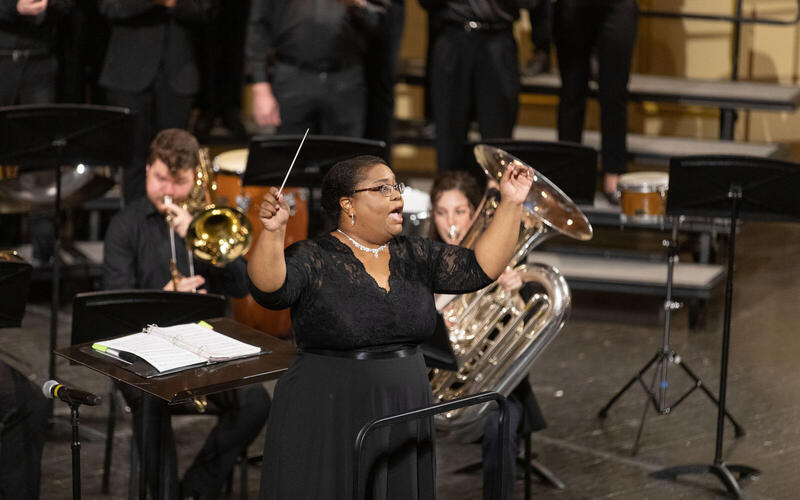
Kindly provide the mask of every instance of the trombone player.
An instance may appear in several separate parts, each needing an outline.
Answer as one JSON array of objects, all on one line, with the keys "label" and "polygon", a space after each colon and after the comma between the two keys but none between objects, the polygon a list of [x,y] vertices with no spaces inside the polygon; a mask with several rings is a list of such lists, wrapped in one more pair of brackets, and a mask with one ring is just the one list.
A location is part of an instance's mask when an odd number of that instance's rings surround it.
[{"label": "trombone player", "polygon": [[[183,239],[192,220],[191,214],[180,205],[189,198],[195,178],[199,155],[199,145],[192,135],[181,129],[166,129],[157,134],[151,145],[146,170],[146,196],[133,202],[113,218],[105,236],[103,267],[104,288],[108,290],[121,289],[141,289],[191,291],[196,288],[241,297],[248,293],[246,262],[241,256],[221,268],[197,260],[193,263],[199,274],[190,277],[189,257]],[[262,386],[258,384],[241,389],[208,396],[208,401],[220,410],[218,422],[179,485],[175,445],[171,429],[163,436],[148,434],[147,456],[156,458],[157,440],[162,436],[166,463],[159,464],[170,497],[193,498],[216,498],[240,454],[255,438],[265,424],[270,404],[269,396]],[[151,429],[169,412],[165,403],[157,401],[147,406],[153,411],[143,414],[143,393],[123,383],[120,388],[133,411],[134,423],[134,436],[141,448],[142,423],[146,418]],[[174,267],[169,264],[172,258],[170,237],[174,232],[175,253]],[[158,491],[152,475],[148,480],[150,488]],[[173,280],[172,266],[179,274]],[[171,197],[171,204],[165,202],[165,197]],[[156,467],[147,467],[155,475]]]}]

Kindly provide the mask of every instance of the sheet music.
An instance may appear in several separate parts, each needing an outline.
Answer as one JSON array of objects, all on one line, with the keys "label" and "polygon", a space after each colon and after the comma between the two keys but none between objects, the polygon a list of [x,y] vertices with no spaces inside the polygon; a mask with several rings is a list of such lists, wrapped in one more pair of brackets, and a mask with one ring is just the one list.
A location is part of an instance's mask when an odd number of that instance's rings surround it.
[{"label": "sheet music", "polygon": [[167,340],[158,336],[144,333],[137,333],[116,339],[99,342],[99,344],[110,348],[135,354],[147,361],[160,372],[200,364],[208,362],[206,358],[187,350],[178,347]]},{"label": "sheet music", "polygon": [[167,327],[150,326],[145,330],[150,334],[167,340],[177,346],[200,356],[209,361],[218,361],[257,354],[260,352],[260,347],[244,343],[208,328],[199,325],[195,323],[190,323]]},{"label": "sheet music", "polygon": [[244,343],[208,328],[193,323],[167,327],[149,326],[142,332],[95,343],[109,348],[134,354],[144,359],[160,372],[201,364],[255,355],[261,352],[260,347]]}]

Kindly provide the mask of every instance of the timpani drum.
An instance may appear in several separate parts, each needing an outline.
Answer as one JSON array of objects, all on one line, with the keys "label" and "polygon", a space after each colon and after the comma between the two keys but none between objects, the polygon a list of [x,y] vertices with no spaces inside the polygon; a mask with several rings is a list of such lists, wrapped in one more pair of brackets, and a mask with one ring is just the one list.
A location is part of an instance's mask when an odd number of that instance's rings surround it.
[{"label": "timpani drum", "polygon": [[[237,149],[221,153],[212,160],[212,167],[216,175],[217,192],[216,198],[220,204],[239,207],[252,222],[254,243],[258,238],[263,227],[259,221],[258,214],[260,203],[270,187],[264,186],[243,186],[242,181],[247,165],[248,149]],[[234,317],[237,321],[270,334],[283,337],[289,335],[291,328],[291,321],[288,309],[277,311],[267,310],[256,303],[252,297],[249,295],[240,299],[232,299]],[[309,216],[308,205],[309,191],[305,188],[286,188],[283,190],[284,198],[290,207],[290,217],[286,228],[285,246],[307,238]]]},{"label": "timpani drum", "polygon": [[617,186],[620,197],[621,219],[623,223],[628,221],[648,223],[662,223],[665,214],[669,175],[663,172],[649,172],[633,172],[620,175]]}]

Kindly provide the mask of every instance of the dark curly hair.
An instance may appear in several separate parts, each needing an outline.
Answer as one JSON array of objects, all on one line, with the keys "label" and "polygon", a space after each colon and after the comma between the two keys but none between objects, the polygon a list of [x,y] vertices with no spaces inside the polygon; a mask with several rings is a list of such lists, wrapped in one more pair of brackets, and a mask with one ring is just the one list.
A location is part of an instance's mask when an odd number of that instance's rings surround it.
[{"label": "dark curly hair", "polygon": [[352,194],[358,183],[363,180],[366,169],[375,165],[387,165],[386,161],[376,156],[363,155],[341,161],[335,164],[325,175],[322,182],[321,195],[321,205],[326,212],[333,220],[334,224],[338,224],[341,211],[339,200]]},{"label": "dark curly hair", "polygon": [[175,175],[177,172],[188,169],[194,169],[197,165],[199,161],[199,147],[198,142],[195,137],[185,130],[172,128],[174,129],[164,129],[157,134],[150,146],[150,151],[148,159],[148,165],[152,165],[157,159],[161,160],[168,168],[171,175]]},{"label": "dark curly hair", "polygon": [[[458,190],[466,197],[472,210],[475,211],[481,202],[483,195],[476,179],[466,171],[448,171],[435,179],[430,192],[431,207],[435,210],[435,207],[443,192],[451,190]],[[434,240],[441,241],[436,228],[435,224],[431,223],[430,228],[429,237]]]}]

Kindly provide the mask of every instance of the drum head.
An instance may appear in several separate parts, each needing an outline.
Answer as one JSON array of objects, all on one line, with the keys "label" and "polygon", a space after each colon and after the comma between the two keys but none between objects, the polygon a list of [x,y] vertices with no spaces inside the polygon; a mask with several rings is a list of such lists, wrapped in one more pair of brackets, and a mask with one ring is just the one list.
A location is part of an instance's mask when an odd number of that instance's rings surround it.
[{"label": "drum head", "polygon": [[633,172],[620,175],[618,182],[618,189],[622,191],[647,193],[645,192],[657,192],[667,190],[669,182],[669,174],[664,172],[648,171],[643,172]]},{"label": "drum head", "polygon": [[245,173],[248,158],[249,150],[245,148],[238,149],[227,151],[216,156],[213,160],[212,165],[215,172],[222,172],[237,175],[241,175]]}]

